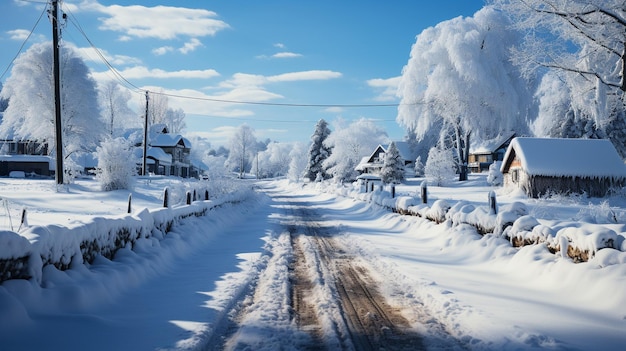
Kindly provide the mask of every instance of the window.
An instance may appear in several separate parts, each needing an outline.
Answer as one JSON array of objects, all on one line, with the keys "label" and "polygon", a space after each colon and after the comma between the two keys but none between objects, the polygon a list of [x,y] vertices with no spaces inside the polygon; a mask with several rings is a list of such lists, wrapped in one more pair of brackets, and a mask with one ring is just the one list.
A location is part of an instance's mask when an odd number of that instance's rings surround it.
[{"label": "window", "polygon": [[511,178],[513,183],[518,183],[519,181],[519,169],[513,169],[511,173]]}]

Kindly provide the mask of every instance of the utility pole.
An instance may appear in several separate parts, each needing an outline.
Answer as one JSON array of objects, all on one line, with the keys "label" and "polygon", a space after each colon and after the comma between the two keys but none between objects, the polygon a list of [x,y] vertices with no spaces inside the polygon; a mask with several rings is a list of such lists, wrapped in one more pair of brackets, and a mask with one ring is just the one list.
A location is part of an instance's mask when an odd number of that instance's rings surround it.
[{"label": "utility pole", "polygon": [[145,91],[146,104],[145,113],[144,126],[144,130],[143,151],[143,158],[142,175],[144,176],[148,173],[146,172],[147,164],[147,154],[148,132],[148,123],[149,101],[149,91]]},{"label": "utility pole", "polygon": [[62,128],[61,111],[61,104],[60,65],[59,42],[58,9],[58,0],[52,0],[52,12],[51,16],[53,36],[53,69],[54,89],[55,111],[55,134],[56,162],[55,176],[57,185],[60,185],[64,183],[63,174],[64,176],[63,157]]}]

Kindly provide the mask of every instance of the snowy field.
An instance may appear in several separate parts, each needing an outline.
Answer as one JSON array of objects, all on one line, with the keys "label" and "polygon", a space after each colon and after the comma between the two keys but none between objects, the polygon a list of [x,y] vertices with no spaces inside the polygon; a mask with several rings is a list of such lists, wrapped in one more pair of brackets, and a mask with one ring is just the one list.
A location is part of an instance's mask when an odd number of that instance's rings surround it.
[{"label": "snowy field", "polygon": [[[144,239],[132,249],[120,250],[112,261],[100,257],[91,265],[77,265],[64,272],[49,266],[44,272],[43,286],[19,279],[0,284],[0,346],[12,350],[57,349],[70,350],[180,350],[213,349],[226,326],[222,320],[251,295],[253,285],[265,298],[254,314],[248,314],[237,337],[248,342],[250,349],[275,350],[296,334],[288,319],[288,306],[281,305],[286,287],[278,283],[285,273],[284,261],[291,255],[277,220],[289,216],[278,203],[281,198],[310,203],[320,214],[320,219],[341,230],[340,242],[367,263],[389,301],[401,307],[404,315],[423,336],[427,349],[446,349],[434,324],[441,325],[468,350],[622,350],[626,340],[626,252],[610,249],[601,250],[589,262],[573,263],[571,259],[549,252],[543,244],[514,249],[505,239],[492,235],[481,236],[467,226],[450,227],[447,223],[438,224],[416,217],[402,216],[350,196],[337,195],[335,186],[293,184],[283,180],[257,183],[258,195],[250,195],[240,203],[215,208],[205,217],[188,219],[162,239]],[[18,229],[21,210],[26,207],[29,225],[74,225],[95,216],[121,215],[127,211],[128,191],[102,193],[94,181],[82,180],[59,193],[52,182],[0,178],[0,194],[3,204],[2,230]],[[605,226],[621,236],[626,230],[626,205],[622,196],[600,199],[558,196],[533,201],[517,193],[501,189],[497,190],[500,207],[520,200],[536,220],[555,229],[567,226],[591,230]],[[485,206],[490,189],[483,176],[472,176],[470,181],[448,187],[429,187],[429,203],[441,199]],[[187,185],[166,179],[139,180],[132,195],[133,211],[161,207],[164,187],[171,188],[180,201]],[[399,196],[419,193],[420,180],[414,179],[396,189]],[[413,306],[424,308],[436,320],[425,322],[420,320]],[[258,277],[268,284],[259,284]]]}]

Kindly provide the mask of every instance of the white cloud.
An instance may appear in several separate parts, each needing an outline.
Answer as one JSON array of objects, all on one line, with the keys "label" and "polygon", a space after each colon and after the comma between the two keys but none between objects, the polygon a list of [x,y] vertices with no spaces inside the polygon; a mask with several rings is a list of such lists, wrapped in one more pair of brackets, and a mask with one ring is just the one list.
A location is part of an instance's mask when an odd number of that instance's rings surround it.
[{"label": "white cloud", "polygon": [[[23,41],[26,40],[31,32],[29,30],[23,29],[16,29],[14,30],[10,30],[6,32],[11,40]],[[45,36],[38,34],[33,34],[35,35],[31,35],[31,39],[33,39],[37,41],[41,41],[45,40]]]},{"label": "white cloud", "polygon": [[331,79],[338,78],[342,76],[342,74],[338,72],[327,70],[308,70],[310,71],[291,72],[267,77],[267,82],[286,82],[308,80],[326,80]]},{"label": "white cloud", "polygon": [[17,29],[13,30],[7,31],[11,40],[25,40],[30,32],[30,31],[23,29]]},{"label": "white cloud", "polygon": [[201,46],[203,46],[202,45],[201,41],[196,38],[191,38],[188,42],[184,44],[184,46],[178,49],[182,54],[186,54],[190,52],[195,51],[195,49]]},{"label": "white cloud", "polygon": [[273,46],[277,48],[284,49],[285,47],[285,45],[281,43],[275,43]]},{"label": "white cloud", "polygon": [[282,52],[272,55],[272,58],[291,58],[302,57],[302,55],[297,53],[289,52]]},{"label": "white cloud", "polygon": [[151,7],[136,5],[125,6],[119,5],[103,5],[96,1],[84,1],[79,5],[70,7],[70,11],[95,11],[107,16],[100,18],[101,24],[100,29],[121,32],[120,40],[125,41],[135,38],[173,39],[182,36],[196,37],[213,36],[218,32],[230,27],[227,23],[218,19],[215,12],[203,9],[197,9],[159,5]]},{"label": "white cloud", "polygon": [[186,114],[231,118],[249,117],[255,114],[252,111],[245,108],[246,105],[229,103],[223,101],[239,101],[243,98],[250,99],[254,99],[253,92],[245,94],[241,91],[227,92],[210,95],[194,89],[166,89],[162,87],[154,86],[145,86],[140,89],[155,92],[161,92],[168,95],[168,103],[170,107],[176,109],[180,108],[184,110]]},{"label": "white cloud", "polygon": [[323,110],[323,111],[327,113],[331,113],[336,114],[344,112],[344,109],[340,107],[330,107]]},{"label": "white cloud", "polygon": [[[111,64],[115,66],[136,65],[141,64],[141,60],[137,58],[129,56],[123,55],[112,55],[103,49],[97,49],[107,61]],[[102,60],[96,51],[91,47],[83,47],[79,48],[73,47],[78,53],[81,58],[85,61],[95,62],[104,64]]]},{"label": "white cloud", "polygon": [[165,54],[174,50],[174,48],[170,46],[161,46],[163,47],[156,48],[152,50],[152,53],[155,55],[160,56]]},{"label": "white cloud", "polygon": [[396,92],[401,78],[401,76],[394,77],[385,79],[381,78],[371,79],[366,82],[370,87],[374,88],[379,91],[383,91],[374,99],[380,101],[393,101],[397,99]]},{"label": "white cloud", "polygon": [[[212,69],[202,70],[190,70],[168,71],[160,69],[149,69],[143,66],[136,66],[128,68],[119,71],[120,74],[127,79],[159,78],[160,79],[178,78],[195,79],[205,79],[219,76],[218,72]],[[100,80],[100,78],[109,76],[108,72],[91,73],[96,79]]]}]

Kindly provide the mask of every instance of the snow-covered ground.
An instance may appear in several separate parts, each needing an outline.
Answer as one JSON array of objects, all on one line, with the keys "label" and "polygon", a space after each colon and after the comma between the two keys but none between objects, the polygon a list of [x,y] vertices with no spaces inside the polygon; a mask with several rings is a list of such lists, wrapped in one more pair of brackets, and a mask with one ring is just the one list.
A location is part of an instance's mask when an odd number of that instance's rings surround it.
[{"label": "snow-covered ground", "polygon": [[[452,227],[416,217],[398,215],[371,203],[354,198],[348,190],[337,196],[337,187],[297,184],[281,181],[258,182],[258,195],[246,197],[243,202],[215,207],[204,217],[188,219],[163,238],[141,239],[134,247],[120,250],[113,261],[100,257],[91,265],[76,265],[64,272],[50,266],[43,270],[43,287],[31,281],[9,280],[0,285],[0,346],[13,350],[52,349],[135,350],[211,348],[218,345],[230,312],[249,300],[254,288],[264,303],[247,314],[237,338],[255,340],[248,332],[274,342],[258,344],[259,348],[275,349],[281,341],[277,336],[289,337],[290,323],[286,316],[284,276],[291,253],[278,220],[289,215],[276,199],[285,197],[310,204],[320,215],[320,220],[339,228],[341,243],[368,264],[388,300],[402,308],[405,315],[424,336],[428,349],[442,349],[432,327],[417,316],[413,305],[421,307],[471,350],[527,350],[544,349],[567,350],[621,350],[626,342],[626,252],[610,249],[600,250],[590,262],[578,263],[547,250],[544,244],[513,248],[506,239],[493,235],[480,236],[467,225]],[[94,181],[80,180],[63,192],[56,192],[52,181],[0,179],[0,196],[3,201],[2,229],[18,228],[21,209],[26,207],[29,225],[74,225],[93,216],[121,215],[127,210],[128,192],[99,192]],[[604,199],[569,197],[529,200],[515,192],[498,190],[498,203],[504,205],[518,201],[525,203],[532,217],[555,229],[571,225],[580,229],[606,227],[621,235],[626,231],[626,206],[621,196]],[[484,207],[490,189],[481,175],[468,182],[447,187],[429,187],[429,203],[438,199],[463,200]],[[161,206],[164,186],[177,190],[185,185],[164,179],[138,181],[132,196],[134,211]],[[411,180],[396,189],[400,195],[419,193],[419,180]]]}]

